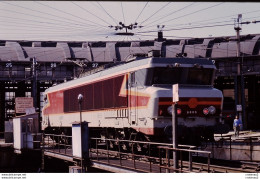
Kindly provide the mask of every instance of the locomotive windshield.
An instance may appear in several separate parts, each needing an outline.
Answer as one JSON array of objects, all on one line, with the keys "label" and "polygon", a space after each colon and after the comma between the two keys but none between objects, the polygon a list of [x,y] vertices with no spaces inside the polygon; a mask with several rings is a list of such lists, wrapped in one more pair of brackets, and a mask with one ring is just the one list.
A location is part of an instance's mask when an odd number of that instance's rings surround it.
[{"label": "locomotive windshield", "polygon": [[214,69],[200,68],[182,68],[184,67],[176,68],[156,67],[154,68],[148,69],[148,76],[149,80],[147,80],[147,81],[149,85],[158,84],[175,84],[177,83],[182,84],[203,85],[212,85],[212,80]]}]

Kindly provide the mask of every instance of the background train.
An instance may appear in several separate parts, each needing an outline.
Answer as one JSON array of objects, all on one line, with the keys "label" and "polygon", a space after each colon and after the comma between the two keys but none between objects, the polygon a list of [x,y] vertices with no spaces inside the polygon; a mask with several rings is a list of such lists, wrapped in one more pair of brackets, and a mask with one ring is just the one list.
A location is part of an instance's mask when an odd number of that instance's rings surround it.
[{"label": "background train", "polygon": [[78,79],[67,82],[51,87],[45,91],[44,99],[45,103],[43,110],[42,129],[48,132],[58,131],[66,134],[71,132],[72,123],[80,121],[80,115],[78,97],[79,93],[83,95],[82,110],[82,120],[89,122],[90,132],[91,136],[118,139],[135,140],[169,142],[171,138],[172,131],[171,127],[172,123],[172,85],[177,83],[180,84],[179,94],[180,100],[178,103],[177,112],[180,143],[187,144],[195,141],[208,140],[213,138],[214,129],[220,121],[223,99],[222,92],[212,87],[216,68],[212,61],[208,59],[197,58],[193,59],[189,58],[157,58],[153,57],[147,58],[136,57],[134,60]]}]

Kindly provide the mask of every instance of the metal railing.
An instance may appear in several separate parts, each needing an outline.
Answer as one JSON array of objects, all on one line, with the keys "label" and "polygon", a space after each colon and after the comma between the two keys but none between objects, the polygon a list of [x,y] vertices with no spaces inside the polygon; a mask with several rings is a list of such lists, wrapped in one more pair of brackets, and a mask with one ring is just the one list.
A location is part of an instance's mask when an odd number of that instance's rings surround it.
[{"label": "metal railing", "polygon": [[26,132],[21,134],[23,141],[22,139],[23,144],[22,149],[28,149],[39,150],[40,148],[41,142],[41,138],[40,140],[42,133],[30,133]]},{"label": "metal railing", "polygon": [[[151,142],[138,141],[126,140],[120,140],[97,138],[90,138],[89,157],[92,162],[96,162],[106,164],[110,166],[118,167],[133,170],[139,172],[154,172],[158,173],[165,172],[195,172],[193,165],[195,165],[193,161],[193,157],[197,154],[203,154],[208,156],[207,161],[207,172],[210,172],[210,156],[211,152],[206,151],[196,150],[196,146],[182,145],[178,145],[178,149],[172,148],[172,144]],[[43,134],[42,147],[43,151],[45,151],[70,157],[74,158],[73,157],[72,148],[72,136],[61,135],[51,134]],[[173,152],[178,152],[179,157],[177,166],[173,166]]]},{"label": "metal railing", "polygon": [[[137,168],[136,164],[136,160],[139,158],[146,158],[149,162],[149,171],[152,172],[152,161],[153,161],[159,158],[157,158],[152,156],[151,153],[151,149],[153,145],[157,145],[159,144],[164,145],[164,144],[158,143],[151,143],[139,141],[119,140],[109,139],[95,138],[91,138],[91,144],[93,144],[93,141],[95,141],[95,147],[94,149],[91,145],[90,151],[91,150],[90,154],[92,159],[97,159],[95,160],[100,161],[100,157],[101,157],[105,154],[107,158],[107,159],[106,163],[111,164],[110,160],[110,155],[117,156],[119,160],[119,165],[114,164],[112,165],[117,166],[124,167],[130,169],[138,170],[143,172],[143,170]],[[144,155],[138,154],[138,149],[141,145],[147,145],[146,148],[147,148],[146,153],[148,155]],[[122,161],[122,157],[132,160],[132,167],[127,166],[123,165]],[[116,147],[118,151],[110,151],[109,146],[112,142],[117,143],[117,147]],[[103,150],[98,147],[101,143],[105,144],[105,151],[103,148]],[[128,150],[124,152],[122,152],[123,148],[128,148]],[[94,157],[93,156],[93,152],[96,152],[96,156]],[[165,144],[165,145],[169,145],[167,144]]]},{"label": "metal railing", "polygon": [[[255,153],[260,152],[257,147],[254,146],[260,145],[260,136],[251,136],[245,137],[241,136],[237,138],[232,138],[232,136],[226,136],[224,137],[220,137],[219,140],[212,142],[203,144],[208,148],[208,149],[212,151],[212,158],[217,158],[214,151],[221,148],[222,149],[226,149],[224,150],[229,151],[228,154],[230,156],[225,156],[230,160],[234,160],[236,154],[240,151],[244,154],[246,153],[248,155],[243,155],[244,159],[238,159],[240,160],[253,161],[253,160]],[[237,147],[235,146],[240,146],[238,145],[242,145],[245,147]]]},{"label": "metal railing", "polygon": [[[207,171],[210,172],[210,154],[212,153],[207,151],[191,150],[197,148],[194,146],[182,145],[178,145],[179,148],[176,149],[172,148],[172,144],[161,143],[149,142],[138,141],[122,140],[106,139],[98,138],[91,138],[90,156],[91,160],[94,160],[100,163],[104,163],[108,164],[112,166],[120,167],[142,172],[163,172],[162,169],[166,172],[172,171],[177,172],[192,172],[192,154],[197,153],[202,153],[208,155],[208,164]],[[180,169],[175,168],[172,166],[172,162],[171,155],[169,155],[169,151],[174,151],[180,153]],[[184,162],[187,163],[183,156],[184,152],[188,153],[189,159],[189,170],[184,170]],[[125,161],[128,160],[127,164],[123,164],[123,161]],[[113,150],[109,149],[113,144]],[[115,157],[119,161],[115,163]],[[146,167],[146,170],[142,169]],[[142,151],[140,150],[142,146]]]},{"label": "metal railing", "polygon": [[[166,172],[170,172],[170,170],[172,170],[176,172],[182,172],[180,173],[187,172],[192,172],[193,170],[193,161],[192,159],[193,155],[198,154],[206,154],[207,156],[207,171],[209,174],[210,170],[210,158],[211,152],[207,151],[195,150],[187,149],[173,148],[162,146],[158,146],[159,150],[160,166],[160,171],[161,173],[161,169],[164,168],[166,169]],[[179,154],[177,166],[174,166],[173,162],[171,162],[170,157],[170,152],[176,152]],[[188,153],[188,169],[184,169],[184,160],[186,164],[187,163],[186,160],[183,159],[183,153]],[[165,150],[165,162],[163,162],[163,158],[161,155],[161,151],[164,150]]]},{"label": "metal railing", "polygon": [[43,150],[48,151],[52,151],[50,152],[62,154],[68,156],[72,156],[72,136],[61,135],[51,134],[43,134]]}]

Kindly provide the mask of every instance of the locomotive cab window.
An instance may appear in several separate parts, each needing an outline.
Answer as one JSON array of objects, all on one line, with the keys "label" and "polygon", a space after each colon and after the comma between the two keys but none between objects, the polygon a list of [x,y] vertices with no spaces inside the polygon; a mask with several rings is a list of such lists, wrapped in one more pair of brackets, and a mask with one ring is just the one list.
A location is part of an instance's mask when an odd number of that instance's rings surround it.
[{"label": "locomotive cab window", "polygon": [[143,87],[145,86],[145,82],[147,78],[147,69],[142,69],[138,70],[134,72],[131,73],[129,80],[130,80],[129,82],[131,85],[131,87]]},{"label": "locomotive cab window", "polygon": [[188,76],[187,81],[186,83],[189,84],[206,85],[212,85],[212,79],[213,71],[215,70],[211,69],[203,69],[199,68],[201,69],[195,68],[189,68]]},{"label": "locomotive cab window", "polygon": [[148,73],[146,83],[148,85],[169,85],[178,83],[181,84],[203,85],[212,85],[212,78],[214,71],[214,69],[199,68],[176,68],[158,67],[154,67],[156,68],[152,68],[148,69]]},{"label": "locomotive cab window", "polygon": [[133,87],[135,86],[135,72],[132,72],[130,75],[130,86]]}]

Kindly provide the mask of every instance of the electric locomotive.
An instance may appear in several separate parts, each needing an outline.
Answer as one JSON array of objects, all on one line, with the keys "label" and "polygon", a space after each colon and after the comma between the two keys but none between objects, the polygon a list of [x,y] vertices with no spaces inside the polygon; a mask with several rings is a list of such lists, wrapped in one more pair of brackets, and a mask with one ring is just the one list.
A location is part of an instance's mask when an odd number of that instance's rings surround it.
[{"label": "electric locomotive", "polygon": [[[45,91],[44,98],[45,104],[42,111],[42,129],[47,132],[51,130],[60,130],[65,133],[70,130],[72,123],[80,121],[80,112],[82,115],[82,121],[88,122],[91,136],[96,137],[102,137],[114,139],[137,140],[168,142],[171,140],[172,128],[172,100],[173,96],[172,87],[173,84],[179,84],[179,101],[177,105],[178,135],[181,143],[185,144],[195,140],[209,139],[213,138],[214,129],[219,123],[221,114],[223,97],[222,92],[213,87],[216,67],[212,61],[208,59],[196,58],[169,58],[155,57],[145,58],[137,57],[132,61],[127,62],[84,77],[70,81],[51,87]],[[80,111],[78,99],[79,94],[83,94],[83,99]]]}]

